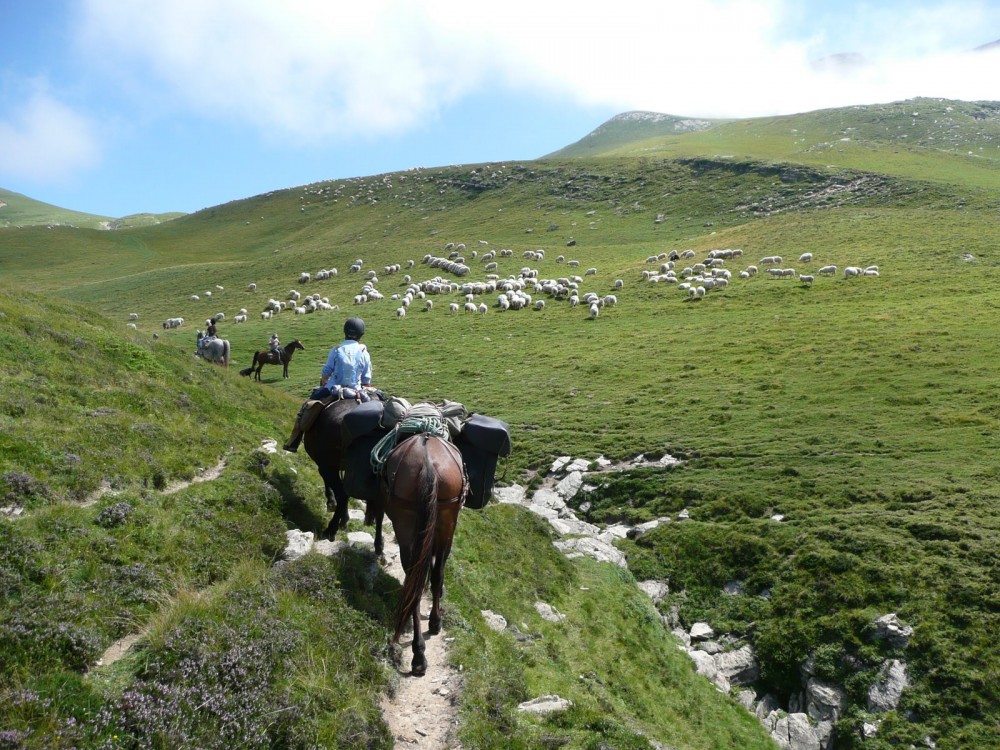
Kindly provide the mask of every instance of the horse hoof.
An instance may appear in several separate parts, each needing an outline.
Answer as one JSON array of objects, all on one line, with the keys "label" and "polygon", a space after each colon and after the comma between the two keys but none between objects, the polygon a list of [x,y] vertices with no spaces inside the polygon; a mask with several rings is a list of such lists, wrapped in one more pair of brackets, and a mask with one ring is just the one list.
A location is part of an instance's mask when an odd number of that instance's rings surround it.
[{"label": "horse hoof", "polygon": [[428,624],[428,633],[431,635],[438,635],[441,630],[441,623],[440,619],[435,620],[431,619]]},{"label": "horse hoof", "polygon": [[415,660],[411,665],[411,676],[423,676],[426,674],[427,666],[427,662],[417,663]]}]

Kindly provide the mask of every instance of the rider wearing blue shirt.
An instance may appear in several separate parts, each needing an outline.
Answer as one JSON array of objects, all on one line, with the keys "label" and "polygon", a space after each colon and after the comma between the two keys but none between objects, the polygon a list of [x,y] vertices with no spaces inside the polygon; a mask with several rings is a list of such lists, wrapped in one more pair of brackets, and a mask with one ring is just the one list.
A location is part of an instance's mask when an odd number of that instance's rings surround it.
[{"label": "rider wearing blue shirt", "polygon": [[304,433],[329,401],[331,397],[356,398],[361,401],[369,400],[366,390],[372,383],[372,362],[366,347],[359,341],[365,331],[365,325],[362,319],[353,316],[344,323],[345,340],[330,351],[327,361],[321,371],[321,385],[303,405],[299,412],[290,437],[283,446],[286,451],[295,452]]}]

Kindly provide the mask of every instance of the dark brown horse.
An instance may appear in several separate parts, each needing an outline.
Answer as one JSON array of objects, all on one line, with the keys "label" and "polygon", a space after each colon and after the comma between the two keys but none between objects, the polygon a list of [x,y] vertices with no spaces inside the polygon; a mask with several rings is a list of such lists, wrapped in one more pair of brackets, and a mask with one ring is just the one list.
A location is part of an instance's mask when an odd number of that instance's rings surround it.
[{"label": "dark brown horse", "polygon": [[389,516],[399,545],[401,562],[406,574],[397,614],[393,644],[398,643],[408,620],[412,622],[413,633],[411,670],[413,675],[423,675],[427,669],[424,640],[420,625],[420,600],[429,577],[433,604],[429,616],[428,631],[432,636],[440,632],[441,622],[440,604],[443,593],[444,568],[450,552],[459,514],[469,488],[460,452],[453,444],[426,432],[413,436],[398,444],[387,459],[381,477],[383,511]]},{"label": "dark brown horse", "polygon": [[[337,400],[323,410],[303,436],[303,444],[307,453],[313,460],[324,483],[327,511],[333,511],[334,515],[322,536],[332,541],[338,529],[346,528],[348,521],[348,497],[340,472],[345,468],[344,461],[346,445],[342,429],[344,415],[358,406],[358,402],[353,399]],[[381,533],[376,539],[377,552],[381,554]]]},{"label": "dark brown horse", "polygon": [[242,375],[254,375],[256,381],[261,381],[261,371],[264,364],[283,365],[283,378],[288,378],[288,367],[295,350],[305,350],[299,339],[295,339],[285,346],[276,351],[272,350],[255,352],[251,366],[241,371]]}]

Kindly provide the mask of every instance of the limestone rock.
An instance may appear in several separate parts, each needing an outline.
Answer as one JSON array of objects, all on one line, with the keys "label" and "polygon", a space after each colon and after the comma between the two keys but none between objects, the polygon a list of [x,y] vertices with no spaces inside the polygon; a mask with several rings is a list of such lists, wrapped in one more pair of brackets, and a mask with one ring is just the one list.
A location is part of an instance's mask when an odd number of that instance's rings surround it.
[{"label": "limestone rock", "polygon": [[493,494],[499,503],[524,505],[526,502],[526,491],[524,487],[518,484],[514,484],[507,487],[494,487]]},{"label": "limestone rock", "polygon": [[573,471],[566,475],[556,486],[555,490],[558,495],[567,500],[573,498],[578,492],[583,484],[583,474],[579,471]]},{"label": "limestone rock", "polygon": [[562,510],[566,507],[566,502],[560,494],[554,491],[546,489],[538,489],[532,496],[531,501],[531,505],[554,510],[558,512]]},{"label": "limestone rock", "polygon": [[284,558],[289,561],[299,559],[310,551],[313,544],[314,536],[312,532],[291,529],[286,531],[286,537],[287,541],[284,553]]},{"label": "limestone rock", "polygon": [[554,460],[550,468],[550,473],[554,474],[561,471],[572,461],[572,457],[568,456],[561,456]]},{"label": "limestone rock", "polygon": [[908,644],[914,632],[912,627],[902,622],[895,613],[889,613],[875,620],[873,624],[875,628],[875,637],[886,640],[890,645],[896,648],[905,648]]},{"label": "limestone rock", "polygon": [[364,531],[356,531],[347,533],[347,539],[350,544],[359,544],[374,547],[374,538],[371,533]]},{"label": "limestone rock", "polygon": [[345,541],[341,540],[332,541],[324,539],[318,539],[313,546],[313,550],[319,554],[324,556],[331,557],[338,554],[349,546]]},{"label": "limestone rock", "polygon": [[669,594],[669,586],[665,581],[655,580],[647,580],[639,583],[638,587],[650,597],[654,604],[658,604],[665,597]]},{"label": "limestone rock", "polygon": [[897,708],[903,692],[910,684],[905,663],[899,660],[892,660],[883,665],[881,678],[869,688],[867,702],[868,710],[875,712],[884,712],[893,710]]},{"label": "limestone rock", "polygon": [[572,536],[570,535],[597,537],[599,532],[599,528],[592,524],[572,518],[550,518],[549,521],[555,531],[562,536]]},{"label": "limestone rock", "polygon": [[827,721],[835,722],[842,716],[847,707],[847,696],[844,690],[836,686],[825,683],[813,677],[809,679],[806,690],[807,698],[807,712],[811,718],[818,722]]},{"label": "limestone rock", "polygon": [[550,622],[561,622],[565,619],[565,615],[557,610],[553,607],[545,602],[537,601],[534,605],[536,610],[542,618]]},{"label": "limestone rock", "polygon": [[585,472],[589,470],[591,462],[584,459],[575,459],[566,466],[565,469],[567,473],[578,472]]},{"label": "limestone rock", "polygon": [[495,632],[503,632],[507,626],[507,621],[503,616],[490,610],[482,610],[481,613],[488,627]]},{"label": "limestone rock", "polygon": [[701,622],[695,622],[690,629],[690,636],[693,641],[699,641],[708,640],[714,637],[715,633],[711,626],[707,623]]},{"label": "limestone rock", "polygon": [[784,750],[821,750],[821,743],[815,727],[811,724],[808,715],[801,713],[791,713],[777,719],[775,726],[771,734],[778,744]]},{"label": "limestone rock", "polygon": [[546,715],[566,711],[573,705],[572,702],[557,695],[544,695],[518,705],[518,712],[540,715]]},{"label": "limestone rock", "polygon": [[587,537],[578,537],[565,540],[558,540],[554,542],[555,546],[570,557],[584,555],[591,557],[600,562],[610,562],[627,569],[627,561],[624,553],[606,542]]},{"label": "limestone rock", "polygon": [[730,682],[738,684],[749,684],[758,680],[760,676],[758,663],[754,652],[751,646],[747,644],[733,651],[716,654],[714,658],[719,673],[725,676]]}]

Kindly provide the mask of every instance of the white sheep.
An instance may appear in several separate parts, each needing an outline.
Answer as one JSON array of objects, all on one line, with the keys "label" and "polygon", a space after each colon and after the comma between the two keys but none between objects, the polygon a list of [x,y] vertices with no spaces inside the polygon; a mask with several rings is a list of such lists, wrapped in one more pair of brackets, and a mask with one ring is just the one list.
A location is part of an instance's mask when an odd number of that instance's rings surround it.
[{"label": "white sheep", "polygon": [[190,300],[193,301],[199,301],[200,297],[199,296],[195,294],[196,295],[191,295]]},{"label": "white sheep", "polygon": [[488,306],[484,303],[480,303],[478,307],[478,311],[481,315],[485,315],[488,311]]},{"label": "white sheep", "polygon": [[267,320],[271,318],[274,312],[270,310],[266,310],[260,313],[260,315],[262,320]]},{"label": "white sheep", "polygon": [[138,313],[133,312],[129,314],[129,320],[134,321],[138,320]]},{"label": "white sheep", "polygon": [[395,314],[398,319],[405,317],[406,313],[406,306],[401,306],[396,309]]},{"label": "white sheep", "polygon": [[589,315],[590,319],[596,319],[599,315],[600,310],[600,306],[595,302],[590,305],[589,311]]},{"label": "white sheep", "polygon": [[131,330],[137,330],[137,324],[131,322],[127,324],[127,327]]},{"label": "white sheep", "polygon": [[247,291],[256,291],[257,287],[257,283],[249,283],[247,286]]},{"label": "white sheep", "polygon": [[813,253],[809,252],[803,252],[799,257],[799,262],[811,262],[813,259]]},{"label": "white sheep", "polygon": [[450,303],[449,306],[449,311],[452,313],[457,313],[460,309],[460,308],[459,304],[455,303]]},{"label": "white sheep", "polygon": [[821,275],[836,275],[838,268],[836,265],[828,265],[820,268],[817,272]]},{"label": "white sheep", "polygon": [[425,301],[425,311],[429,311],[432,310],[433,306],[433,300],[427,299]]},{"label": "white sheep", "polygon": [[465,312],[469,312],[474,313],[478,311],[477,305],[472,302],[466,302],[463,308]]},{"label": "white sheep", "polygon": [[814,275],[799,274],[798,279],[800,283],[807,284],[812,284],[814,281]]},{"label": "white sheep", "polygon": [[597,273],[597,268],[593,267],[591,267],[586,270],[584,275],[587,276],[592,275],[596,275]]},{"label": "white sheep", "polygon": [[862,275],[862,268],[853,266],[849,266],[844,268],[844,278],[857,277]]},{"label": "white sheep", "polygon": [[623,289],[624,283],[625,282],[621,279],[616,279],[614,282],[614,289],[618,290]]},{"label": "white sheep", "polygon": [[543,310],[545,306],[545,300],[540,299],[534,302],[534,309],[537,310]]}]

